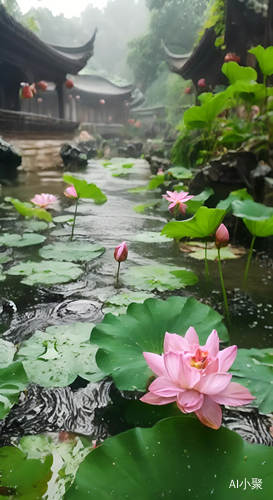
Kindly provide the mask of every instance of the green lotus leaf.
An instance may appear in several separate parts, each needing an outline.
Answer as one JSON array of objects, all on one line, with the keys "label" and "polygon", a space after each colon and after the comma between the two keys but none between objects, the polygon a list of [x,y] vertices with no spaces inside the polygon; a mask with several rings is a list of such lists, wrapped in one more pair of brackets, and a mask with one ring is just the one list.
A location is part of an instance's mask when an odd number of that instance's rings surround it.
[{"label": "green lotus leaf", "polygon": [[90,341],[100,347],[96,357],[97,364],[104,373],[111,374],[118,388],[122,390],[136,390],[145,391],[147,382],[152,373],[143,356],[144,351],[152,352],[160,354],[163,352],[163,342],[166,331],[184,336],[189,326],[194,326],[199,336],[200,344],[205,344],[207,338],[213,329],[217,330],[221,341],[228,341],[228,334],[226,328],[222,322],[222,316],[208,306],[203,304],[193,298],[177,297],[173,296],[165,301],[157,299],[148,299],[142,304],[130,304],[127,313],[119,316],[107,314],[102,322],[93,329]]},{"label": "green lotus leaf", "polygon": [[12,203],[15,209],[22,215],[26,217],[35,217],[39,219],[44,220],[48,222],[52,222],[52,217],[50,213],[46,210],[41,208],[37,208],[33,207],[34,206],[29,203],[25,202],[27,203],[21,202],[20,200],[13,198],[7,197],[6,196],[5,201]]},{"label": "green lotus leaf", "polygon": [[256,58],[262,72],[265,76],[269,76],[273,74],[273,47],[269,47],[265,48],[260,45],[257,46],[249,50],[249,53],[254,54]]},{"label": "green lotus leaf", "polygon": [[154,199],[156,200],[151,200],[148,202],[143,204],[135,205],[133,208],[135,212],[140,213],[144,213],[146,209],[151,209],[156,206],[159,202],[161,200],[157,199]]},{"label": "green lotus leaf", "polygon": [[0,368],[0,419],[4,418],[7,415],[14,404],[17,403],[20,392],[24,390],[28,384],[28,380],[24,369],[22,363],[18,362],[15,362],[4,368]]},{"label": "green lotus leaf", "polygon": [[137,292],[133,292],[129,290],[128,291],[121,293],[108,297],[104,303],[103,310],[104,314],[108,313],[117,314],[122,314],[126,312],[128,306],[133,302],[138,303],[142,303],[148,298],[154,297],[153,293]]},{"label": "green lotus leaf", "polygon": [[51,469],[53,462],[53,457],[51,454],[45,457],[42,461],[33,459],[28,459],[22,451],[13,446],[0,448],[0,493],[2,499],[7,498],[12,499],[19,498],[22,500],[35,500],[43,498],[43,497],[47,490],[48,483],[53,473]]},{"label": "green lotus leaf", "polygon": [[63,261],[76,262],[87,262],[97,258],[104,253],[105,250],[106,249],[99,244],[92,244],[82,241],[81,242],[77,241],[68,241],[64,242],[56,242],[42,247],[39,251],[40,256],[45,259],[59,259]]},{"label": "green lotus leaf", "polygon": [[245,200],[250,199],[248,200],[253,200],[253,197],[248,193],[246,187],[242,189],[237,190],[230,192],[230,193],[227,198],[226,198],[218,203],[216,208],[220,209],[229,210],[232,208],[232,203],[236,200],[242,201]]},{"label": "green lotus leaf", "polygon": [[165,236],[161,235],[161,234],[154,231],[144,231],[142,232],[137,234],[133,237],[134,241],[137,241],[147,243],[170,243],[170,239]]},{"label": "green lotus leaf", "polygon": [[224,63],[222,67],[222,72],[228,79],[230,84],[232,84],[238,81],[245,81],[249,82],[258,80],[257,79],[257,73],[254,68],[250,67],[244,67],[233,61],[225,63]]},{"label": "green lotus leaf", "polygon": [[273,215],[267,219],[258,221],[259,220],[252,220],[244,218],[243,221],[247,228],[253,236],[260,237],[268,237],[273,235]]},{"label": "green lotus leaf", "polygon": [[48,261],[34,262],[28,261],[14,266],[9,269],[6,274],[18,276],[25,276],[21,283],[28,285],[43,284],[48,285],[60,283],[64,283],[75,280],[83,273],[82,269],[74,263],[57,261]]},{"label": "green lotus leaf", "polygon": [[160,291],[181,289],[187,286],[193,285],[198,282],[198,278],[195,273],[186,269],[178,268],[174,266],[158,265],[149,265],[145,266],[134,266],[129,268],[122,276],[122,281],[128,286],[130,286],[140,290],[156,290]]},{"label": "green lotus leaf", "polygon": [[193,106],[184,112],[183,118],[185,126],[189,129],[203,128],[207,128],[216,118],[228,105],[229,97],[227,93],[223,92],[215,95],[209,93],[208,92],[204,99],[203,95],[201,106]]},{"label": "green lotus leaf", "polygon": [[70,215],[60,215],[62,216],[57,216],[53,218],[53,222],[58,223],[62,223],[73,222],[73,217]]},{"label": "green lotus leaf", "polygon": [[10,255],[9,251],[5,251],[7,252],[0,252],[0,265],[3,264],[4,264],[11,261],[12,260],[12,256]]},{"label": "green lotus leaf", "polygon": [[[273,448],[248,443],[234,432],[224,428],[215,431],[201,425],[195,418],[182,416],[170,418],[158,422],[153,428],[146,429],[136,428],[109,439],[87,456],[85,460],[79,467],[74,484],[65,496],[65,500],[103,500],[110,498],[114,500],[129,499],[157,500],[161,498],[176,500],[184,498],[206,500],[212,497],[224,500],[246,499],[251,500],[257,496],[270,499],[272,490],[272,470]],[[253,478],[260,478],[262,491],[253,491]],[[236,489],[237,480],[242,484],[242,488]],[[244,491],[244,478],[246,478],[246,488]]]},{"label": "green lotus leaf", "polygon": [[16,348],[14,344],[10,342],[0,338],[0,369],[4,368],[10,365],[13,361],[14,355],[16,351]]},{"label": "green lotus leaf", "polygon": [[170,174],[176,179],[190,179],[193,177],[193,173],[188,169],[182,166],[172,166],[174,167],[170,167],[166,172],[166,173]]},{"label": "green lotus leaf", "polygon": [[258,407],[261,412],[266,413],[273,413],[273,392],[272,388],[273,382],[273,349],[253,349],[239,349],[236,359],[231,369],[232,375],[233,375],[232,380],[246,386],[256,398],[252,403],[252,405]]},{"label": "green lotus leaf", "polygon": [[161,234],[165,235],[170,238],[180,239],[184,237],[197,238],[202,238],[210,236],[214,234],[218,227],[221,223],[225,215],[226,211],[218,209],[211,209],[204,206],[200,207],[192,218],[179,222],[181,221],[170,222],[165,225],[161,233]]},{"label": "green lotus leaf", "polygon": [[[205,260],[205,246],[204,242],[199,242],[195,241],[193,242],[189,242],[184,245],[185,251],[189,252],[189,257],[199,260]],[[225,260],[236,259],[240,258],[241,256],[245,254],[245,251],[240,248],[238,248],[228,245],[227,247],[221,248],[221,260]],[[207,251],[207,259],[213,261],[218,260],[218,252],[217,248],[213,245],[214,246],[208,246]],[[183,247],[182,250],[183,252]]]},{"label": "green lotus leaf", "polygon": [[79,198],[93,199],[96,204],[102,204],[106,202],[107,198],[105,194],[100,190],[100,188],[93,183],[88,184],[87,181],[78,179],[68,174],[63,175],[63,180],[69,184],[74,186]]},{"label": "green lotus leaf", "polygon": [[46,237],[42,235],[34,233],[27,233],[27,232],[22,235],[5,233],[4,234],[0,236],[0,245],[4,245],[8,247],[24,247],[28,246],[41,244],[44,240],[45,242]]},{"label": "green lotus leaf", "polygon": [[45,332],[36,331],[30,339],[22,343],[15,358],[24,363],[23,364],[29,380],[44,387],[64,387],[70,384],[76,379],[78,375],[87,380],[92,381],[97,381],[103,378],[104,374],[101,373],[96,364],[95,357],[97,350],[97,346],[91,345],[89,341],[92,328],[95,325],[84,323],[73,323],[75,324],[48,327]]},{"label": "green lotus leaf", "polygon": [[45,222],[40,220],[30,219],[31,220],[26,219],[23,225],[25,232],[30,232],[43,231],[49,228],[48,223]]},{"label": "green lotus leaf", "polygon": [[232,202],[232,206],[233,214],[237,217],[255,221],[261,221],[270,218],[273,214],[273,208],[253,201],[249,199],[246,199],[242,201],[236,200]]},{"label": "green lotus leaf", "polygon": [[205,201],[211,197],[214,193],[213,189],[209,187],[208,187],[200,193],[201,194],[196,195],[190,200],[186,202],[187,206],[187,213],[196,213],[199,208],[203,205]]}]

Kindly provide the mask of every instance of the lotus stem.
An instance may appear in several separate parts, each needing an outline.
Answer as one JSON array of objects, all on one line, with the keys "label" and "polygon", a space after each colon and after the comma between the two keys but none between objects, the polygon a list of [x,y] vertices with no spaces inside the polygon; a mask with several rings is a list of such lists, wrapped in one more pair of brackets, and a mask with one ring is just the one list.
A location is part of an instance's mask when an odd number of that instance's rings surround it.
[{"label": "lotus stem", "polygon": [[75,205],[74,219],[73,220],[72,228],[70,240],[72,241],[73,240],[74,232],[75,225],[77,214],[78,204],[78,200],[79,202],[78,198],[76,198]]},{"label": "lotus stem", "polygon": [[206,279],[209,279],[209,270],[208,266],[207,251],[207,243],[208,243],[206,239],[205,244],[205,273]]},{"label": "lotus stem", "polygon": [[223,298],[225,313],[226,318],[229,324],[230,324],[230,319],[228,303],[227,298],[226,290],[224,282],[223,274],[222,270],[221,257],[220,252],[220,248],[218,248],[218,267],[221,285]]},{"label": "lotus stem", "polygon": [[254,245],[256,238],[256,237],[254,234],[251,241],[250,249],[249,249],[247,261],[244,273],[243,284],[243,286],[245,286],[247,281],[248,277],[249,270],[252,257]]},{"label": "lotus stem", "polygon": [[121,262],[118,262],[118,265],[116,277],[116,282],[115,287],[118,288],[119,288],[119,280],[120,266]]}]

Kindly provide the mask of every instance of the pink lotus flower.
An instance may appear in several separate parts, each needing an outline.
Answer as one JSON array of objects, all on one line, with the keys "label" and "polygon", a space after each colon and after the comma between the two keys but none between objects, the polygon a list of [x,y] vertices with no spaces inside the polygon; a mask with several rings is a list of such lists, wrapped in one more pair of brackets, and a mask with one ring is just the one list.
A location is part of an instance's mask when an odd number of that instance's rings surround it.
[{"label": "pink lotus flower", "polygon": [[50,205],[55,203],[57,201],[57,197],[51,194],[43,193],[39,194],[36,194],[30,201],[41,208],[46,208]]},{"label": "pink lotus flower", "polygon": [[233,345],[219,352],[219,338],[216,330],[212,331],[207,340],[205,346],[200,346],[198,336],[194,328],[190,326],[184,337],[166,332],[164,342],[164,353],[160,355],[148,352],[143,353],[146,362],[157,377],[148,388],[149,392],[139,399],[143,402],[155,405],[164,405],[169,403],[176,402],[179,409],[184,413],[194,412],[200,421],[205,425],[217,430],[221,425],[222,419],[222,412],[220,404],[225,404],[231,406],[245,405],[255,399],[246,388],[237,383],[231,382],[232,375],[227,372],[233,363],[237,353],[237,346]]},{"label": "pink lotus flower", "polygon": [[189,201],[194,196],[188,194],[190,193],[182,191],[180,192],[173,191],[173,192],[169,191],[168,190],[166,195],[161,196],[171,203],[168,205],[168,210],[172,212],[175,208],[176,207],[178,207],[180,213],[185,214],[187,206],[185,202]]},{"label": "pink lotus flower", "polygon": [[67,197],[71,199],[77,199],[78,197],[75,187],[72,185],[70,186],[69,186],[65,189],[64,194]]},{"label": "pink lotus flower", "polygon": [[124,241],[114,249],[114,257],[117,262],[122,262],[126,260],[128,255],[128,249],[127,245],[125,241]]},{"label": "pink lotus flower", "polygon": [[227,246],[229,241],[229,234],[228,230],[224,224],[221,224],[218,228],[215,234],[215,244],[217,248],[219,248]]}]

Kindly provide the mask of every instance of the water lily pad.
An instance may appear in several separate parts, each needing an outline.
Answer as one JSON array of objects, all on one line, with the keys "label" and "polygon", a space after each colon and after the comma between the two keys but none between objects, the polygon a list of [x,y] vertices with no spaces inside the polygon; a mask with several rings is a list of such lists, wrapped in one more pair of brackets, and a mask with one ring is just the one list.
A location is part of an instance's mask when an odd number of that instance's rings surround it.
[{"label": "water lily pad", "polygon": [[273,392],[272,388],[273,380],[273,349],[256,349],[239,349],[237,357],[232,367],[231,371],[233,375],[232,380],[233,380],[247,387],[256,398],[252,403],[252,405],[258,407],[261,412],[266,413],[273,413]]},{"label": "water lily pad", "polygon": [[174,167],[170,167],[166,172],[176,179],[189,179],[193,177],[193,173],[188,169],[182,166],[172,166]]},{"label": "water lily pad", "polygon": [[30,232],[43,231],[47,229],[48,229],[49,225],[46,222],[33,219],[28,220],[27,218],[24,222],[23,226],[26,232]]},{"label": "water lily pad", "polygon": [[200,207],[192,218],[182,221],[168,222],[164,227],[161,234],[165,235],[170,238],[180,239],[184,237],[195,238],[204,238],[213,235],[222,221],[225,215],[225,210],[215,209],[211,209],[204,206]]},{"label": "water lily pad", "polygon": [[12,407],[18,400],[20,392],[24,390],[28,383],[28,380],[24,369],[22,363],[18,362],[15,362],[4,368],[0,368],[0,419],[4,418],[9,412]]},{"label": "water lily pad", "polygon": [[105,248],[98,244],[93,244],[82,241],[80,243],[77,241],[68,241],[64,242],[58,242],[45,246],[39,250],[39,254],[45,259],[59,259],[63,261],[78,262],[87,262],[97,258],[105,252]]},{"label": "water lily pad", "polygon": [[[189,256],[198,260],[205,260],[205,243],[201,241],[191,241],[189,242],[184,242],[180,244],[180,249],[181,251],[189,254]],[[245,249],[241,247],[237,247],[229,245],[227,247],[221,248],[221,260],[237,259],[246,253]],[[207,254],[207,259],[213,261],[218,260],[218,251],[214,244],[215,243],[208,243]]]},{"label": "water lily pad", "polygon": [[193,285],[198,282],[198,278],[195,273],[186,269],[163,265],[149,265],[147,266],[135,266],[128,269],[122,276],[122,280],[127,286],[131,286],[137,289],[144,290],[156,290],[160,291],[181,289],[187,286]]},{"label": "water lily pad", "polygon": [[70,325],[52,326],[47,328],[45,332],[40,331],[36,331],[30,339],[22,343],[16,357],[18,360],[22,361],[29,380],[42,386],[47,387],[64,387],[72,383],[78,375],[87,380],[92,381],[97,381],[103,378],[104,374],[101,373],[96,364],[95,357],[97,350],[97,346],[91,345],[89,341],[92,328],[95,325],[84,323],[75,323]]},{"label": "water lily pad", "polygon": [[155,175],[157,176],[153,176],[149,182],[149,183],[144,186],[141,186],[129,189],[128,192],[133,193],[137,193],[147,191],[151,191],[157,189],[160,185],[164,184],[165,179],[165,175]]},{"label": "water lily pad", "polygon": [[1,487],[0,485],[1,498],[7,498],[12,499],[19,498],[22,500],[35,500],[43,498],[43,497],[47,490],[48,483],[53,473],[51,469],[53,462],[53,457],[51,454],[45,457],[42,461],[33,459],[28,459],[22,451],[13,446],[0,448],[0,467]]},{"label": "water lily pad", "polygon": [[58,223],[62,223],[73,222],[73,217],[70,215],[60,215],[62,216],[57,216],[53,218],[53,222]]},{"label": "water lily pad", "polygon": [[4,233],[4,234],[0,236],[0,245],[5,245],[9,247],[23,247],[41,244],[44,240],[45,242],[46,237],[42,235],[34,233],[24,233],[23,235]]},{"label": "water lily pad", "polygon": [[221,341],[228,341],[228,333],[222,321],[222,316],[211,308],[199,302],[193,298],[177,297],[172,297],[165,301],[157,299],[148,299],[142,304],[130,304],[125,315],[114,316],[108,313],[102,322],[95,327],[91,336],[91,342],[100,347],[96,357],[98,366],[103,372],[111,374],[118,388],[122,390],[136,390],[145,391],[147,382],[152,373],[144,359],[142,352],[146,351],[161,354],[163,350],[163,342],[166,331],[184,335],[190,326],[194,326],[199,335],[200,344],[205,344],[207,337],[213,329],[217,330]]},{"label": "water lily pad", "polygon": [[165,236],[153,231],[143,231],[143,232],[136,234],[133,239],[136,241],[147,243],[170,243],[170,239]]},{"label": "water lily pad", "polygon": [[150,200],[150,201],[143,204],[135,205],[133,208],[135,212],[140,213],[144,213],[146,209],[151,209],[156,206],[159,202],[159,200],[157,199],[153,200]]},{"label": "water lily pad", "polygon": [[10,255],[9,251],[5,252],[0,252],[0,265],[3,264],[4,264],[12,260],[12,256]]},{"label": "water lily pad", "polygon": [[0,369],[4,368],[8,366],[12,363],[16,349],[15,345],[12,343],[4,340],[0,338]]},{"label": "water lily pad", "polygon": [[79,198],[85,198],[94,200],[95,204],[104,204],[107,200],[106,196],[100,189],[96,184],[92,183],[88,184],[85,180],[78,179],[68,174],[63,175],[63,180],[69,184],[74,186]]},{"label": "water lily pad", "polygon": [[[148,429],[135,428],[108,439],[90,454],[80,466],[74,484],[65,496],[65,500],[104,500],[108,498],[115,500],[126,499],[157,500],[161,498],[167,498],[171,500],[190,499],[208,500],[212,497],[224,500],[246,499],[251,500],[257,496],[270,499],[272,490],[272,470],[273,448],[246,442],[235,432],[222,428],[217,431],[204,427],[195,418],[182,416],[165,419]],[[252,478],[260,478],[262,491],[252,489],[254,483]],[[237,490],[237,481],[243,485]]]},{"label": "water lily pad", "polygon": [[155,296],[151,293],[139,292],[133,292],[129,290],[128,291],[114,295],[108,298],[107,299],[104,304],[103,309],[104,314],[108,313],[117,314],[121,314],[126,312],[128,305],[133,302],[138,303],[143,303],[146,299]]},{"label": "water lily pad", "polygon": [[22,276],[26,276],[21,282],[27,285],[43,284],[48,285],[60,283],[64,283],[75,280],[84,272],[80,267],[73,263],[57,261],[49,261],[33,262],[29,261],[17,265],[10,268],[7,272],[8,275]]}]

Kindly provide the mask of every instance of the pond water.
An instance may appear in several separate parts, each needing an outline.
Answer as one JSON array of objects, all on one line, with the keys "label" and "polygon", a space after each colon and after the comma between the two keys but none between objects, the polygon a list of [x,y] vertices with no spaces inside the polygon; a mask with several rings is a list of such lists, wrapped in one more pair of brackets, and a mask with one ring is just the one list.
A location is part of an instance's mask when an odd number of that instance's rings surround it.
[{"label": "pond water", "polygon": [[[147,184],[150,174],[149,165],[143,159],[126,161],[135,163],[126,176],[113,177],[110,170],[103,166],[103,161],[91,161],[85,171],[70,172],[75,176],[97,184],[109,198],[105,205],[95,205],[91,200],[80,200],[74,240],[80,243],[85,241],[102,243],[106,250],[102,256],[86,265],[84,274],[76,281],[63,285],[31,287],[21,284],[18,277],[9,276],[1,284],[0,296],[4,299],[0,332],[5,340],[17,343],[28,338],[38,329],[44,329],[51,325],[69,324],[77,321],[98,323],[103,317],[102,307],[106,298],[115,294],[114,279],[116,271],[116,263],[113,258],[114,248],[124,239],[129,245],[129,259],[121,265],[121,291],[123,290],[122,273],[131,266],[154,264],[171,264],[194,271],[199,277],[199,284],[177,291],[154,295],[165,297],[171,295],[191,295],[223,313],[222,298],[216,262],[209,262],[210,276],[209,282],[205,278],[203,262],[196,260],[181,252],[171,240],[163,243],[146,243],[135,240],[136,235],[145,231],[160,232],[167,221],[168,213],[160,211],[136,213],[132,207],[161,196],[160,192],[129,193],[127,189]],[[223,269],[230,304],[231,322],[230,332],[231,342],[241,347],[272,347],[273,320],[272,268],[269,259],[257,258],[253,260],[246,291],[241,290],[242,277],[246,256],[239,259],[224,262]],[[87,434],[93,433],[89,421],[91,409],[99,402],[104,407],[109,401],[109,382],[99,388],[94,384],[89,384],[89,393],[78,391],[77,397],[72,400],[70,388],[57,391],[37,391],[34,386],[29,392],[28,401],[34,398],[36,409],[26,423],[23,413],[30,404],[23,399],[19,410],[13,410],[17,424],[20,413],[23,432],[36,432],[63,428]],[[48,170],[21,172],[15,183],[2,189],[2,202],[7,195],[27,202],[36,193],[42,192],[56,194],[59,198],[59,206],[53,215],[74,214],[74,205],[63,196],[65,185],[62,179],[62,170],[53,168]],[[13,210],[2,203],[0,211],[1,232],[22,232],[22,221]],[[60,416],[64,399],[70,400],[69,415],[57,422],[53,418],[51,426],[45,413],[37,428],[37,419],[42,407],[50,403]],[[60,241],[69,237],[72,228],[66,224],[58,224],[42,233],[47,236],[47,242]],[[12,264],[25,260],[39,260],[38,245],[13,250]],[[12,417],[6,430],[12,433],[15,429]],[[12,304],[6,301],[11,301],[16,305],[17,312]],[[98,391],[98,396],[94,398],[94,390]],[[73,417],[78,421],[73,423]]]}]

